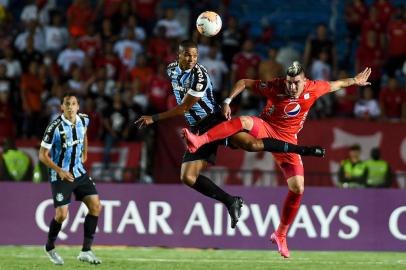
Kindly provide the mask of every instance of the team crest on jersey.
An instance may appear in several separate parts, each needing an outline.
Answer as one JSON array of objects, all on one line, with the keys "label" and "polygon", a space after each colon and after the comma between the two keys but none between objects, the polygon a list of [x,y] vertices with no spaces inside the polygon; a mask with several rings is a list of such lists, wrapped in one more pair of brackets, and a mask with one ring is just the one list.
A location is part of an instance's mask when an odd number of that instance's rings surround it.
[{"label": "team crest on jersey", "polygon": [[56,201],[60,202],[63,201],[64,197],[62,193],[57,193],[56,198],[55,196]]},{"label": "team crest on jersey", "polygon": [[295,102],[291,102],[285,106],[284,111],[288,118],[289,117],[293,117],[298,115],[301,109],[301,107],[299,103]]}]

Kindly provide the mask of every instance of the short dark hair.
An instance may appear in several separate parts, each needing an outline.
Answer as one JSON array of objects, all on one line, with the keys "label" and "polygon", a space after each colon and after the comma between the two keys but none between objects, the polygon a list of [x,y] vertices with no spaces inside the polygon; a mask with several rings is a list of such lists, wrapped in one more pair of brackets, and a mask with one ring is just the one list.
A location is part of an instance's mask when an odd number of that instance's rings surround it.
[{"label": "short dark hair", "polygon": [[361,146],[358,144],[355,144],[351,145],[349,149],[352,151],[360,151],[361,150]]},{"label": "short dark hair", "polygon": [[75,97],[79,104],[79,98],[77,93],[70,91],[67,92],[65,92],[61,100],[61,104],[63,104],[64,99],[67,97]]},{"label": "short dark hair", "polygon": [[184,40],[180,42],[179,47],[179,51],[186,50],[184,49],[191,48],[198,48],[197,44],[194,41],[190,40]]},{"label": "short dark hair", "polygon": [[293,77],[294,77],[304,72],[304,70],[302,66],[298,61],[294,61],[291,66],[288,67],[287,72],[286,72],[288,76]]}]

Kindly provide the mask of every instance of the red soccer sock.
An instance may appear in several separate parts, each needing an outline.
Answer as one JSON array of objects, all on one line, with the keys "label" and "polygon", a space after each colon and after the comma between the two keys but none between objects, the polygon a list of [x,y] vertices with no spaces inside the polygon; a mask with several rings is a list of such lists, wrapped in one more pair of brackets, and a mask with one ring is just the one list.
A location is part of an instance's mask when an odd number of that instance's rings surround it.
[{"label": "red soccer sock", "polygon": [[240,119],[239,118],[235,118],[228,121],[223,122],[215,126],[209,130],[209,131],[202,135],[206,137],[207,139],[207,143],[218,140],[226,138],[242,130],[242,124]]},{"label": "red soccer sock", "polygon": [[302,194],[298,194],[293,192],[290,189],[285,200],[283,208],[282,213],[281,221],[278,227],[277,232],[278,235],[286,235],[290,225],[293,221],[296,215],[299,208],[302,196]]}]

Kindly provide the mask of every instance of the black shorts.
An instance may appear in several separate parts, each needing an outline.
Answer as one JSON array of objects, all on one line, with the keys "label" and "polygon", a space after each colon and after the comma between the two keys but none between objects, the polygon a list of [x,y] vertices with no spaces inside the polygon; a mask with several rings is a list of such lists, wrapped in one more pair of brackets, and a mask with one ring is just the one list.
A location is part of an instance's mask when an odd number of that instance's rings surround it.
[{"label": "black shorts", "polygon": [[[216,155],[217,153],[217,149],[219,145],[226,145],[226,139],[215,141],[204,145],[198,149],[195,153],[191,153],[186,151],[183,156],[182,163],[194,161],[199,160],[204,160],[212,164],[215,164]],[[201,135],[206,132],[211,128],[222,122],[226,121],[226,120],[220,111],[216,113],[208,116],[195,126],[190,127],[192,133]]]},{"label": "black shorts", "polygon": [[82,201],[85,196],[92,195],[97,195],[98,193],[96,189],[95,184],[91,178],[86,174],[77,178],[72,182],[65,180],[58,180],[51,182],[51,186],[54,205],[55,208],[65,205],[69,204],[71,200],[71,194],[74,193],[76,201]]}]

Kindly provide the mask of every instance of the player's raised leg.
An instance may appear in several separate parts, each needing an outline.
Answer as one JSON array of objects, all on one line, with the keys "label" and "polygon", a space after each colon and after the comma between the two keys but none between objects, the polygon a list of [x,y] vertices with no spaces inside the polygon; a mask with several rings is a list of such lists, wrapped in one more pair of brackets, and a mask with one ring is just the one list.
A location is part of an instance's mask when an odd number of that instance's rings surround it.
[{"label": "player's raised leg", "polygon": [[197,191],[202,194],[208,197],[216,200],[221,202],[225,205],[228,210],[229,214],[231,218],[231,227],[235,228],[239,218],[241,214],[241,209],[243,205],[243,199],[240,197],[231,195],[226,192],[205,176],[199,173],[207,166],[207,161],[203,160],[196,160],[194,161],[186,162],[182,163],[181,172],[181,181],[185,184],[189,186]]},{"label": "player's raised leg", "polygon": [[199,136],[192,133],[186,128],[182,130],[186,143],[189,152],[194,153],[203,145],[218,140],[233,136],[232,142],[236,146],[247,151],[255,152],[262,151],[267,151],[277,153],[296,153],[305,156],[310,156],[323,157],[325,154],[325,149],[319,146],[302,146],[286,142],[278,139],[272,138],[256,139],[250,135],[242,135],[241,131],[245,131],[249,132],[260,128],[259,118],[245,116],[241,116],[219,124],[210,129],[209,131]]}]

